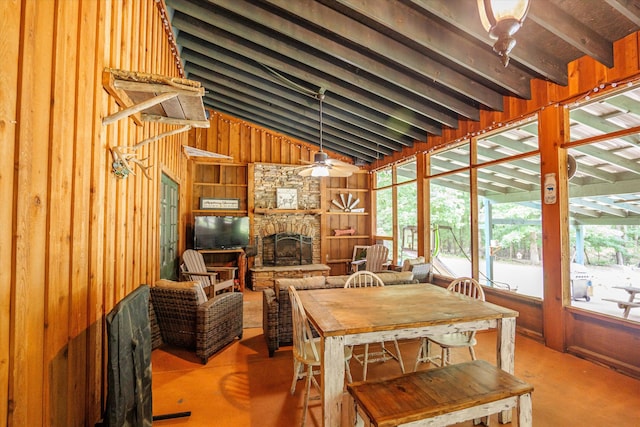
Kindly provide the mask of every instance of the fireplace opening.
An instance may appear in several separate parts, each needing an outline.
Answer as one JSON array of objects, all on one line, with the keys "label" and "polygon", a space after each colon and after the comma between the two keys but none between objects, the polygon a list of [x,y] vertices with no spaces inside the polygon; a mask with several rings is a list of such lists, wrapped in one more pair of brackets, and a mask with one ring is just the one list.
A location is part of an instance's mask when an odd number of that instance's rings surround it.
[{"label": "fireplace opening", "polygon": [[263,237],[262,250],[263,265],[270,266],[281,266],[304,265],[312,264],[312,254],[313,250],[311,237],[293,233],[278,233]]}]

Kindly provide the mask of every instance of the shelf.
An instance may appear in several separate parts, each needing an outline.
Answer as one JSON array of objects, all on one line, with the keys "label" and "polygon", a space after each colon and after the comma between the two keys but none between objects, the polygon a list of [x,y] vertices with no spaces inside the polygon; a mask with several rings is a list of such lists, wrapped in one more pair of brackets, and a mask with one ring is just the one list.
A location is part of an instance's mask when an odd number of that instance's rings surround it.
[{"label": "shelf", "polygon": [[206,210],[199,209],[190,211],[194,214],[199,214],[220,215],[226,215],[241,214],[245,215],[248,213],[247,210]]},{"label": "shelf", "polygon": [[331,191],[348,192],[369,192],[369,189],[353,188],[332,187],[328,187],[327,190]]},{"label": "shelf", "polygon": [[336,264],[347,263],[351,263],[352,259],[350,258],[344,258],[342,259],[330,259],[326,260],[326,264]]},{"label": "shelf", "polygon": [[275,209],[259,208],[255,208],[254,211],[255,214],[297,214],[314,215],[323,213],[321,209],[308,209],[304,210],[300,209]]},{"label": "shelf", "polygon": [[369,215],[369,213],[367,212],[353,212],[333,211],[327,211],[326,214],[331,215]]},{"label": "shelf", "polygon": [[[241,253],[245,251],[241,248],[236,248],[238,249],[202,249],[198,250],[199,253],[204,254],[214,254],[235,253]],[[236,267],[215,267],[213,268],[217,268],[220,270],[227,270],[233,268],[238,268]]]},{"label": "shelf", "polygon": [[329,236],[325,236],[322,238],[330,240],[339,239],[368,239],[371,237],[367,235],[350,235],[336,236],[333,235]]}]

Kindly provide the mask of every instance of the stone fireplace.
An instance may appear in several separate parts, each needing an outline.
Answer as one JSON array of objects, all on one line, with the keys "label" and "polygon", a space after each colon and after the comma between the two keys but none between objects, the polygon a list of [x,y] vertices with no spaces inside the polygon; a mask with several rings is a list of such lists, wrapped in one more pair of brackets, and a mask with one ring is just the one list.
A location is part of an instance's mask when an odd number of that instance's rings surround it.
[{"label": "stone fireplace", "polygon": [[312,237],[296,233],[276,233],[262,238],[262,258],[264,266],[283,266],[306,265],[313,263],[313,250]]},{"label": "stone fireplace", "polygon": [[[316,178],[301,177],[292,166],[256,163],[254,167],[254,206],[256,210],[254,217],[253,230],[258,252],[255,258],[255,266],[283,266],[316,264],[320,262],[320,216],[309,211],[319,209],[321,204],[320,180]],[[277,203],[277,192],[278,188],[297,189],[297,206],[293,209],[279,209]]]}]

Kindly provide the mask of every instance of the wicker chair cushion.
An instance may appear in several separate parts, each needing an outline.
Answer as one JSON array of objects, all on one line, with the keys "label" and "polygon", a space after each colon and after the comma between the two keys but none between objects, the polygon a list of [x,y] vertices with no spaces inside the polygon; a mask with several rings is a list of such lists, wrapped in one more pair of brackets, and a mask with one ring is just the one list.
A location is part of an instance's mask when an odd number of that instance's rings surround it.
[{"label": "wicker chair cushion", "polygon": [[380,272],[376,273],[384,283],[386,285],[403,284],[410,283],[414,280],[414,276],[413,272],[409,271],[403,272]]},{"label": "wicker chair cushion", "polygon": [[196,289],[197,301],[198,305],[199,305],[207,301],[207,297],[205,293],[201,283],[196,281],[191,281],[179,282],[163,279],[156,281],[155,286],[162,288],[171,289]]},{"label": "wicker chair cushion", "polygon": [[412,259],[405,259],[403,263],[402,270],[403,271],[411,271],[413,266],[417,264],[421,264],[425,263],[425,258],[422,256]]},{"label": "wicker chair cushion", "polygon": [[325,276],[310,276],[312,277],[300,278],[279,278],[275,279],[276,298],[280,298],[280,293],[283,292],[288,295],[288,290],[289,286],[293,286],[297,289],[317,289],[325,287]]}]

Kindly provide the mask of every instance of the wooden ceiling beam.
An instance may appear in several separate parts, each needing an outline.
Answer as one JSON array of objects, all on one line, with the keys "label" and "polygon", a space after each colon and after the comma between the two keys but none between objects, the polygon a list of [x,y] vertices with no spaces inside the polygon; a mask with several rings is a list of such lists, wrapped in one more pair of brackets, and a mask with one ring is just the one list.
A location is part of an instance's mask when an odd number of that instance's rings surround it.
[{"label": "wooden ceiling beam", "polygon": [[[426,52],[430,51],[463,69],[462,73],[470,72],[525,99],[531,99],[531,89],[529,81],[534,76],[515,67],[504,67],[493,52],[479,48],[478,44],[473,42],[448,28],[437,19],[432,19],[420,12],[399,2],[356,0],[332,0],[331,3],[342,5],[338,8],[343,14],[347,14],[357,21],[365,23],[394,38],[400,37],[405,39],[404,44],[413,45],[416,52]],[[358,31],[355,27],[349,31]],[[475,2],[472,7],[476,7]]]},{"label": "wooden ceiling beam", "polygon": [[363,71],[368,73],[419,98],[423,98],[427,101],[472,120],[479,120],[479,112],[476,106],[469,105],[473,102],[460,100],[449,93],[423,79],[419,79],[386,64],[372,56],[364,54],[354,50],[342,43],[328,38],[302,25],[297,25],[285,18],[270,12],[258,6],[254,2],[235,0],[209,0],[209,2],[237,14],[250,18],[255,22],[271,28],[276,32],[297,41],[303,43],[355,68],[357,72]]},{"label": "wooden ceiling beam", "polygon": [[527,19],[530,19],[543,28],[556,35],[566,42],[586,55],[590,56],[608,67],[613,67],[613,47],[612,43],[604,39],[590,28],[584,25],[555,5],[551,1],[543,0],[537,0],[532,3]]},{"label": "wooden ceiling beam", "polygon": [[[270,111],[260,111],[253,108],[247,108],[245,104],[219,94],[215,97],[205,96],[204,100],[205,104],[211,108],[227,113],[259,125],[304,141],[315,141],[313,145],[319,145],[318,140],[319,137],[317,129],[309,129],[304,126],[297,126],[290,120],[282,119]],[[328,148],[336,152],[347,156],[360,158],[370,161],[375,160],[375,153],[365,149],[355,144],[348,145],[344,145],[344,141],[336,142],[334,138],[329,135],[323,135],[323,147]]]},{"label": "wooden ceiling beam", "polygon": [[[182,34],[177,38],[185,48],[181,55],[183,59],[196,65],[228,76],[232,76],[246,83],[287,99],[294,98],[304,106],[317,105],[317,100],[310,97],[301,97],[288,86],[256,63],[248,63],[228,55],[221,49],[215,50],[192,41],[190,37]],[[328,97],[323,103],[324,110],[328,115],[340,120],[351,123],[358,128],[407,145],[414,140],[426,140],[426,132],[410,126],[402,125],[395,126],[398,122],[386,120],[384,116],[362,108],[357,104],[351,103],[336,96]],[[216,61],[211,61],[211,57],[215,57]]]},{"label": "wooden ceiling beam", "polygon": [[[489,37],[487,32],[481,24],[477,11],[476,3],[470,4],[469,0],[408,0],[415,6],[435,16],[474,38],[484,41],[489,47],[496,42]],[[517,46],[510,54],[510,66],[521,64],[540,75],[547,80],[563,86],[568,83],[568,71],[566,65],[558,59],[553,59],[536,43],[531,42],[527,39],[516,35]]]},{"label": "wooden ceiling beam", "polygon": [[[312,82],[326,90],[357,101],[374,109],[432,133],[439,133],[441,128],[435,122],[455,128],[458,124],[457,116],[440,111],[424,102],[416,102],[415,96],[409,96],[398,90],[394,90],[374,80],[349,71],[315,54],[311,54],[292,46],[291,42],[285,42],[266,37],[261,33],[248,27],[241,27],[237,22],[227,21],[220,16],[190,4],[185,4],[185,9],[196,9],[188,13],[196,13],[196,17],[179,13],[174,14],[173,25],[181,30],[195,35],[207,41],[252,58],[280,72]],[[249,47],[249,43],[263,48],[261,52],[253,46]],[[230,34],[241,39],[236,41]]]},{"label": "wooden ceiling beam", "polygon": [[[206,86],[210,91],[211,98],[214,94],[218,96],[223,95],[229,100],[235,99],[237,103],[243,103],[245,109],[257,112],[269,113],[286,123],[290,123],[297,127],[304,127],[308,129],[311,134],[315,131],[316,135],[316,139],[319,138],[318,123],[318,118],[307,118],[300,114],[293,114],[286,109],[272,104],[268,101],[261,101],[254,97],[244,95],[240,92],[223,87],[218,85],[214,86],[209,82],[205,82]],[[377,151],[385,155],[392,154],[398,147],[390,148],[382,146],[373,142],[342,131],[326,124],[323,127],[323,140],[333,141],[345,145],[352,145],[365,148],[369,150],[373,153]]]},{"label": "wooden ceiling beam", "polygon": [[[496,91],[471,80],[468,76],[447,67],[430,57],[384,35],[317,2],[305,2],[282,0],[264,0],[269,4],[298,16],[316,27],[321,28],[339,38],[346,40],[359,46],[366,51],[370,51],[401,68],[409,70],[422,76],[492,109],[503,110],[503,96]],[[390,2],[395,5],[399,2]],[[375,2],[379,4],[384,2]]]},{"label": "wooden ceiling beam", "polygon": [[[312,103],[299,103],[300,98],[306,101],[307,97],[299,94],[296,96],[289,91],[280,96],[266,89],[244,84],[230,76],[210,71],[204,68],[195,66],[188,62],[185,65],[185,70],[192,76],[203,82],[206,87],[223,87],[237,91],[244,97],[250,96],[280,108],[295,112],[299,115],[318,122],[318,102],[314,99]],[[329,113],[333,109],[323,108],[323,120],[325,124],[341,130],[354,136],[394,150],[401,150],[403,146],[412,146],[414,140],[407,138],[393,139],[367,131],[352,124],[353,118],[348,121],[337,119]]]}]

